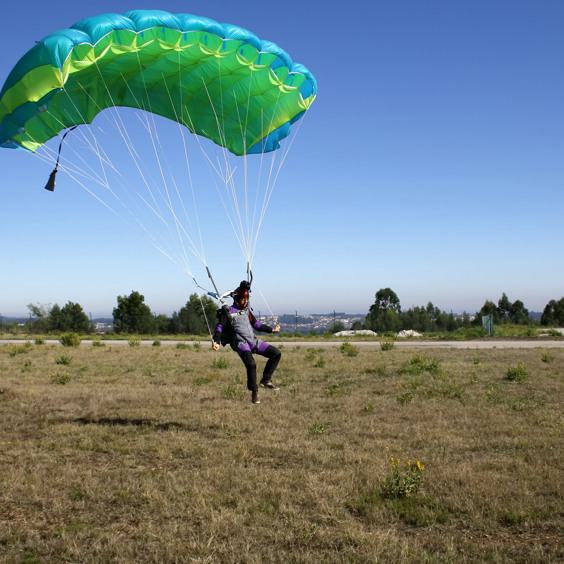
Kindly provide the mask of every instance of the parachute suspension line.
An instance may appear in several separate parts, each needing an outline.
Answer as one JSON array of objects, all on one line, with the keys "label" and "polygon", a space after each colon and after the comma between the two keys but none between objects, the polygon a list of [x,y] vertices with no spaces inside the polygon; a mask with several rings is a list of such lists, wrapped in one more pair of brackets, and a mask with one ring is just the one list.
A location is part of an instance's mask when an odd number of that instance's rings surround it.
[{"label": "parachute suspension line", "polygon": [[[75,182],[80,186],[103,206],[123,221],[130,223],[122,217],[117,211],[86,185],[73,170],[64,167],[63,163],[61,163],[60,168]],[[156,249],[172,261],[175,262],[173,258],[155,241],[151,239],[150,232],[145,229],[145,233],[148,235],[151,242]],[[41,160],[46,160],[45,156],[37,154],[34,155]]]},{"label": "parachute suspension line", "polygon": [[[228,151],[225,146],[226,144],[225,132],[222,128],[217,112],[205,81],[203,79],[203,85],[208,98],[209,103],[214,115],[218,133],[222,141],[222,147],[221,151],[223,158],[224,167],[222,170],[218,158],[218,164],[222,172],[221,177],[227,193],[231,195],[231,199],[235,212],[235,221],[231,224],[235,223],[238,229],[234,229],[238,242],[244,253],[244,233],[243,224],[233,173],[231,170],[231,165]],[[221,66],[218,60],[218,76],[221,85]],[[223,106],[223,92],[221,98],[221,103]]]},{"label": "parachute suspension line", "polygon": [[270,314],[274,319],[276,324],[278,324],[278,316],[274,314],[272,310],[260,288],[261,287],[257,287],[259,294],[260,292],[261,297],[265,304]]},{"label": "parachute suspension line", "polygon": [[[260,229],[266,213],[267,208],[271,198],[280,173],[283,165],[291,149],[295,139],[302,125],[305,118],[306,111],[302,117],[298,122],[293,124],[293,133],[287,137],[285,142],[282,148],[272,152],[272,155],[267,186],[265,193],[265,200],[262,208],[258,226],[256,232],[256,236],[253,244],[251,256],[254,257]],[[280,153],[276,170],[275,171],[276,158],[275,153]]]},{"label": "parachute suspension line", "polygon": [[253,76],[251,72],[248,82],[246,112],[243,118],[241,114],[235,90],[231,91],[234,99],[243,149],[243,191],[244,197],[245,225],[241,224],[241,232],[244,245],[243,249],[245,258],[248,264],[250,259],[249,252],[249,246],[251,235],[251,226],[253,222],[250,221],[249,204],[248,178],[247,143],[247,129],[249,118],[250,104],[249,104],[251,97]]},{"label": "parachute suspension line", "polygon": [[[220,163],[215,164],[203,146],[198,135],[193,136],[207,165],[210,176],[213,182],[221,202],[239,246],[243,249],[239,234],[228,208],[224,197],[215,179],[220,178],[226,188],[228,184],[233,182],[234,169],[229,175],[228,172],[223,173]],[[188,109],[185,105],[183,109],[187,118],[187,122],[183,116],[182,122],[187,128],[193,130],[193,123]]]},{"label": "parachute suspension line", "polygon": [[[174,225],[174,233],[179,242],[183,257],[186,264],[188,263],[186,250],[182,233],[186,236],[197,256],[201,257],[196,248],[193,242],[187,233],[175,211],[167,180],[164,173],[162,161],[159,154],[162,154],[166,162],[166,153],[163,148],[158,134],[158,130],[154,121],[154,117],[151,118],[152,124],[149,121],[148,117],[145,113],[144,118],[151,140],[155,157],[158,164],[162,185],[164,190],[164,194],[160,194],[168,211],[171,215]],[[172,182],[179,201],[182,202],[177,185],[172,175]],[[172,234],[172,227],[166,224]],[[184,209],[183,202],[181,207]]]},{"label": "parachute suspension line", "polygon": [[[148,104],[148,108],[151,116],[152,128],[147,114],[144,114],[146,128],[150,136],[153,148],[154,155],[158,165],[162,184],[166,197],[158,190],[159,193],[173,219],[176,237],[177,237],[182,251],[183,261],[188,268],[188,260],[182,234],[183,232],[190,244],[192,252],[202,260],[202,257],[191,238],[188,235],[177,215],[173,204],[166,177],[164,173],[162,160],[160,155],[162,155],[170,173],[171,169],[167,157],[167,153],[162,146],[152,111],[151,105],[144,73],[140,72],[143,83]],[[171,173],[171,180],[177,197],[180,202],[185,218],[190,222],[175,180],[175,176]],[[137,51],[137,59],[140,71],[144,70]],[[127,85],[132,96],[135,96],[130,87],[128,82],[122,74],[124,81]],[[171,227],[167,224],[169,231],[172,231]],[[163,83],[166,84],[166,82],[163,75]]]},{"label": "parachute suspension line", "polygon": [[[67,147],[85,167],[91,171],[89,173],[75,165],[65,157],[60,163],[60,169],[68,173],[72,170],[77,175],[104,186],[103,178],[93,169],[91,165],[86,162],[81,154],[77,152],[72,144]],[[46,162],[56,163],[55,157],[50,155],[56,153],[44,144],[39,147],[44,154],[34,153],[38,157]],[[47,108],[46,113],[52,118],[54,122],[59,124],[62,129],[68,128],[67,124],[63,122]],[[95,152],[93,145],[85,135],[84,128],[79,128],[75,135],[79,134],[93,152]],[[80,111],[76,106],[70,97],[68,98],[73,104],[78,115],[81,115]],[[63,88],[62,92],[66,92]]]},{"label": "parachute suspension line", "polygon": [[[144,125],[145,129],[149,135],[153,149],[153,153],[157,164],[163,189],[165,194],[156,186],[156,190],[169,213],[171,214],[173,221],[176,235],[180,243],[184,264],[188,264],[186,253],[182,237],[179,228],[180,223],[174,210],[172,203],[167,180],[164,172],[161,154],[166,159],[166,152],[163,150],[155,123],[154,115],[153,115],[144,75],[141,71],[141,75],[148,105],[147,110],[152,115],[152,126],[146,113],[144,115],[144,122],[139,114],[138,117],[140,122]],[[121,75],[130,93],[136,101],[140,108],[145,108],[145,104],[138,101],[128,82],[123,75]],[[159,207],[154,194],[147,182],[144,182],[152,200],[159,210],[158,216],[162,217]],[[171,234],[172,234],[172,228],[167,221],[163,221]],[[142,66],[139,58],[139,54],[136,53],[139,67],[142,71]],[[177,192],[179,192],[173,177],[171,177]],[[138,193],[138,196],[146,203],[145,199]],[[195,247],[188,237],[196,254]],[[130,147],[134,150],[132,143]],[[150,205],[148,209],[153,209]]]},{"label": "parachute suspension line", "polygon": [[[205,265],[205,254],[202,234],[199,216],[197,209],[197,203],[189,157],[185,131],[181,121],[181,116],[179,116],[172,98],[172,96],[168,88],[168,84],[165,82],[167,88],[167,92],[169,96],[170,104],[175,116],[178,125],[178,129],[182,140],[184,155],[192,200],[192,206],[194,211],[201,252],[201,256]],[[180,108],[183,108],[183,91],[181,87],[182,81],[182,71],[180,51],[177,52],[178,68],[178,90],[180,102]],[[189,216],[184,206],[184,200],[179,195],[183,208],[185,217],[189,220]]]},{"label": "parachute suspension line", "polygon": [[[163,215],[154,193],[140,165],[141,158],[138,154],[129,136],[127,128],[123,122],[121,115],[114,103],[113,107],[114,125],[130,155],[133,162],[153,203],[151,205],[137,190],[137,195],[149,211],[157,217],[170,231],[171,227]],[[144,127],[151,139],[154,154],[158,164],[161,175],[161,180],[167,195],[166,197],[157,189],[161,199],[165,204],[166,208],[173,218],[176,228],[176,233],[179,238],[183,259],[181,264],[168,253],[164,252],[167,257],[191,274],[184,244],[178,230],[179,222],[171,203],[170,196],[159,153],[158,145],[162,154],[166,156],[166,152],[162,148],[158,134],[153,133],[158,130],[154,125],[154,117],[152,128],[145,114]],[[137,99],[126,78],[121,75],[131,95],[138,104],[139,108],[144,108],[145,104]],[[201,257],[196,247],[184,229],[181,229],[191,245],[191,250],[196,256]],[[155,242],[151,235],[153,245],[163,252],[162,245]],[[113,102],[110,90],[106,87],[109,98]],[[141,225],[145,232],[149,234],[149,230]],[[138,56],[138,62],[141,69],[141,64]],[[142,124],[141,117],[137,114]],[[145,92],[148,90],[145,84]],[[127,211],[131,212],[126,206]],[[155,134],[157,139],[155,143]]]},{"label": "parachute suspension line", "polygon": [[[235,235],[241,249],[245,255],[243,222],[234,182],[234,170],[232,173],[228,155],[228,150],[224,147],[222,147],[224,166],[224,172],[218,161],[219,168],[215,170],[221,170],[219,177],[221,178],[227,193],[230,194],[235,213],[235,222],[229,211],[218,188],[218,192],[223,203],[233,229]],[[203,81],[203,85],[209,100],[210,106],[214,114],[219,135],[224,139],[224,136],[218,116],[205,81]]]},{"label": "parachute suspension line", "polygon": [[[259,216],[256,228],[254,232],[254,238],[250,245],[250,251],[249,256],[254,259],[254,255],[258,241],[259,232],[263,222],[270,199],[274,190],[275,184],[272,180],[272,173],[274,165],[278,156],[277,154],[280,149],[277,151],[272,151],[270,162],[269,173],[264,192],[261,210]],[[260,176],[257,182],[261,182],[263,166],[265,156],[264,152],[261,152]],[[264,114],[261,110],[261,120],[263,136],[263,139],[266,140],[265,130],[263,120]],[[272,127],[274,118],[274,114],[273,114],[266,130],[266,131],[270,131]],[[277,99],[275,103],[278,103],[280,98],[280,91],[279,89]],[[281,162],[279,166],[281,168]]]},{"label": "parachute suspension line", "polygon": [[203,301],[202,296],[198,294],[198,296],[202,310],[203,316],[207,327],[208,333],[213,345],[213,334],[206,313],[205,307]]},{"label": "parachute suspension line", "polygon": [[[104,165],[108,166],[117,174],[121,176],[116,168],[101,149],[92,129],[88,129],[95,140],[91,143],[84,134],[85,127],[79,130],[91,151],[98,157],[103,174],[103,178],[90,168],[95,177],[89,176],[83,171],[74,172],[68,167],[64,167],[62,161],[60,168],[66,172],[71,178],[110,211],[125,223],[137,225],[147,237],[150,243],[160,252],[170,260],[182,267],[191,275],[191,271],[185,259],[182,265],[155,239],[151,231],[132,212],[125,202],[111,189]],[[139,194],[138,195],[148,209],[166,225],[166,221],[158,209],[158,205],[152,194],[150,187],[139,165],[140,158],[129,138],[127,130],[115,105],[113,107],[114,112],[113,123],[130,155],[152,198],[157,208],[153,207],[150,203]],[[128,213],[132,220],[131,222],[118,213],[111,205],[77,178],[77,176],[86,177],[106,188]],[[92,102],[96,104],[82,85],[79,85]],[[74,103],[71,97],[69,98],[79,116],[81,113]],[[73,149],[74,153],[84,162],[83,158]],[[108,94],[111,100],[111,94],[106,86]],[[98,68],[102,82],[104,81]],[[100,111],[103,109],[96,105]],[[83,117],[85,123],[88,121]],[[38,155],[41,159],[45,157]]]}]

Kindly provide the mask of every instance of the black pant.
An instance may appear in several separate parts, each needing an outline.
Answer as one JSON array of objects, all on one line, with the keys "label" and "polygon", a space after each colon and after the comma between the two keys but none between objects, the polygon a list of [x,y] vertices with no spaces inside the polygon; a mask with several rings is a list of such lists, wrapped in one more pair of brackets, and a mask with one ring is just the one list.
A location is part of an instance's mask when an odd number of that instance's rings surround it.
[{"label": "black pant", "polygon": [[[266,381],[270,380],[281,358],[281,351],[270,344],[262,353],[257,351],[255,353],[268,358],[262,377],[262,381]],[[258,390],[256,373],[256,362],[251,352],[247,350],[243,351],[238,351],[238,353],[246,367],[247,373],[247,387],[249,391],[254,391]]]}]

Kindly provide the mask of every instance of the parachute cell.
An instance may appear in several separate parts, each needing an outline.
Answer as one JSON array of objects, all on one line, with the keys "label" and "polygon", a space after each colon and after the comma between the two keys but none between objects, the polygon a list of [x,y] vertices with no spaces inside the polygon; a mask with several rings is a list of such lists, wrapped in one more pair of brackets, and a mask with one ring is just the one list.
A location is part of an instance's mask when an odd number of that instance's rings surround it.
[{"label": "parachute cell", "polygon": [[161,11],[136,10],[122,15],[107,14],[82,20],[69,29],[50,34],[24,55],[9,75],[0,93],[0,147],[34,150],[66,128],[91,122],[99,112],[109,107],[122,106],[145,110],[181,123],[194,133],[206,137],[236,155],[267,152],[278,149],[280,140],[287,136],[291,125],[301,117],[315,99],[317,87],[315,79],[305,66],[293,62],[287,53],[275,44],[262,40],[243,28],[188,14],[172,14]]}]

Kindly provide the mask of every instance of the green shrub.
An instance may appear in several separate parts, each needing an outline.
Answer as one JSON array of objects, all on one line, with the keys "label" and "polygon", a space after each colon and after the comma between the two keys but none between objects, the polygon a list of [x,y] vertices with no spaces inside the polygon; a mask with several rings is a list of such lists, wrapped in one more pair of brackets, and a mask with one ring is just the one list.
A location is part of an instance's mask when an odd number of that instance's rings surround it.
[{"label": "green shrub", "polygon": [[316,367],[321,367],[325,366],[325,359],[321,355],[321,351],[311,348],[307,350],[305,361]]},{"label": "green shrub", "polygon": [[128,339],[128,343],[130,347],[135,347],[140,346],[141,342],[142,341],[138,338],[134,337]]},{"label": "green shrub", "polygon": [[411,402],[414,398],[415,397],[413,393],[409,391],[398,394],[396,397],[397,402],[403,404]]},{"label": "green shrub", "polygon": [[49,373],[49,377],[52,383],[63,385],[69,382],[71,378],[70,374],[68,372],[64,371],[61,372],[57,369],[58,370],[54,373]]},{"label": "green shrub", "polygon": [[81,340],[78,334],[71,332],[62,333],[59,340],[63,346],[71,347],[75,347],[80,346]]},{"label": "green shrub", "polygon": [[312,434],[323,434],[327,432],[330,426],[330,423],[315,422],[315,423],[310,426],[309,431]]},{"label": "green shrub", "polygon": [[353,357],[358,356],[359,352],[359,348],[355,346],[348,342],[344,342],[340,347],[340,351],[343,355]]},{"label": "green shrub", "polygon": [[23,343],[25,344],[20,345],[10,344],[8,347],[7,351],[10,357],[14,357],[19,354],[26,354],[30,352],[31,348],[31,343],[27,342]]},{"label": "green shrub", "polygon": [[508,366],[506,370],[506,376],[508,380],[513,381],[523,381],[527,379],[529,375],[528,371],[525,365],[520,360],[516,366]]},{"label": "green shrub", "polygon": [[225,369],[229,367],[229,363],[226,357],[222,356],[219,358],[214,359],[212,364],[213,368],[224,369]]},{"label": "green shrub", "polygon": [[400,458],[396,459],[390,457],[391,475],[386,479],[382,488],[382,496],[388,498],[407,498],[413,496],[419,492],[423,482],[423,475],[424,467],[419,461],[414,465],[408,460],[402,466]]},{"label": "green shrub", "polygon": [[243,390],[238,385],[234,383],[229,383],[226,387],[222,389],[222,393],[226,398],[230,399],[243,398],[244,394]]},{"label": "green shrub", "polygon": [[554,353],[553,355],[551,351],[543,351],[541,358],[542,362],[549,363],[551,363],[555,358]]},{"label": "green shrub", "polygon": [[70,365],[72,362],[72,357],[70,356],[62,355],[59,357],[55,358],[55,363],[59,365]]}]

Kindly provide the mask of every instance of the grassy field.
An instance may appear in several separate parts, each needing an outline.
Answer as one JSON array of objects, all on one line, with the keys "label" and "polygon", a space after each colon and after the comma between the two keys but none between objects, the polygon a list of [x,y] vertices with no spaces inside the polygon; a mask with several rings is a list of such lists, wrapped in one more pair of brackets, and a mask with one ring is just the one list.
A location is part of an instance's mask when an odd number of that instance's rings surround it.
[{"label": "grassy field", "polygon": [[244,384],[243,366],[234,353],[193,347],[84,346],[77,348],[21,343],[0,346],[0,563],[14,563],[162,563],[185,562],[211,563],[502,562],[544,563],[564,561],[564,349],[491,350],[391,350],[344,348],[320,349],[286,346],[276,380],[281,391],[261,391],[261,405],[253,406]]}]

